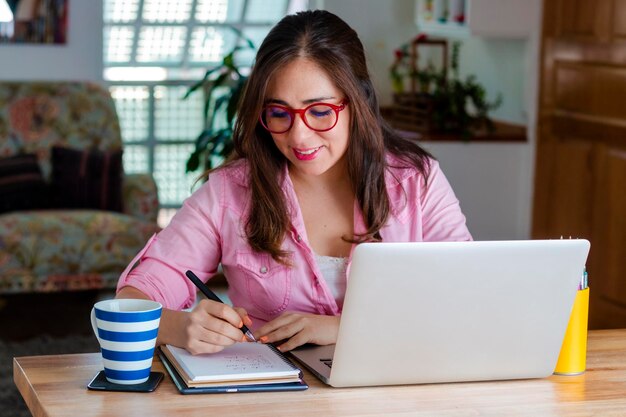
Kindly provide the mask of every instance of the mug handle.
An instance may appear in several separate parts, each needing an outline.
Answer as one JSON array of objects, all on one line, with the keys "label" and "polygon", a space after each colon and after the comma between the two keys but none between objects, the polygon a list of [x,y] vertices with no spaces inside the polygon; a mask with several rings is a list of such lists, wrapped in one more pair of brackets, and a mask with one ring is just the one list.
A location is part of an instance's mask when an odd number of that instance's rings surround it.
[{"label": "mug handle", "polygon": [[99,343],[101,343],[101,341],[99,337],[98,332],[96,321],[95,312],[95,308],[92,307],[90,315],[91,322],[92,328],[96,337],[97,338]]}]

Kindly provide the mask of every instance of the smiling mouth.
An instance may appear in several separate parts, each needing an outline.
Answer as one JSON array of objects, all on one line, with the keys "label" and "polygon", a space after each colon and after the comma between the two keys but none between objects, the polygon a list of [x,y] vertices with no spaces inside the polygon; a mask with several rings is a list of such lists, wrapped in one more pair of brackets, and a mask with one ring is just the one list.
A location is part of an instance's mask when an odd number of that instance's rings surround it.
[{"label": "smiling mouth", "polygon": [[293,148],[293,151],[295,156],[298,160],[305,161],[309,161],[315,159],[322,148],[324,146],[319,146],[321,147],[306,149],[297,149]]},{"label": "smiling mouth", "polygon": [[302,155],[311,155],[317,151],[322,147],[320,145],[320,147],[308,149],[309,150],[302,150],[294,149],[295,152]]}]

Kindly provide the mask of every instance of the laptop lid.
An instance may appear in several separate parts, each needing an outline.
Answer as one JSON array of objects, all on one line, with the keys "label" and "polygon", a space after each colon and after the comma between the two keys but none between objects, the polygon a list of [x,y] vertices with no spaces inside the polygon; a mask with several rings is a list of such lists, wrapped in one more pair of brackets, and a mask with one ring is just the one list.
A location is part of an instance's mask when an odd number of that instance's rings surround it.
[{"label": "laptop lid", "polygon": [[[492,380],[545,377],[553,373],[590,245],[587,240],[530,240],[524,241],[439,242],[399,243],[366,243],[358,245],[354,252],[338,337],[329,378],[324,381],[336,387]],[[318,359],[312,359],[314,349],[304,348],[306,358],[299,357],[299,350],[293,355],[309,368],[323,370]]]}]

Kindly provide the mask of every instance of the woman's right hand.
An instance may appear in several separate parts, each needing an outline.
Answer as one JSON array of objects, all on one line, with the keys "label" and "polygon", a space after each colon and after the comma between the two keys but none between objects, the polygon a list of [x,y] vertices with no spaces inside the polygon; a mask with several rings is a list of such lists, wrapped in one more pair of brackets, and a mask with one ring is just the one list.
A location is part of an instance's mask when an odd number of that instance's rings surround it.
[{"label": "woman's right hand", "polygon": [[242,324],[251,325],[251,321],[243,308],[233,308],[227,305],[203,298],[191,312],[180,312],[177,318],[179,331],[172,344],[184,348],[193,354],[212,353],[218,352],[237,342],[246,341],[241,329]]},{"label": "woman's right hand", "polygon": [[[227,305],[203,298],[191,312],[171,310],[164,308],[162,312],[157,339],[157,345],[168,344],[183,348],[193,354],[212,353],[220,351],[226,347],[240,341],[246,341],[241,329],[241,325],[251,326],[252,322],[243,308],[233,308]],[[150,299],[147,295],[135,288],[128,286],[123,288],[117,293],[116,298]]]}]

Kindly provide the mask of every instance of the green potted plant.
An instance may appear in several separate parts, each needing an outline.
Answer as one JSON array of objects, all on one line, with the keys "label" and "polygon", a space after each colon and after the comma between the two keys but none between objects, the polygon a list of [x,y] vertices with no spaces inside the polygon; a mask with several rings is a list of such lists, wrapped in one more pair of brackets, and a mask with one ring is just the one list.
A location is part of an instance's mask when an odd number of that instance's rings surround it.
[{"label": "green potted plant", "polygon": [[195,148],[189,157],[186,164],[186,172],[192,172],[200,168],[204,170],[213,168],[221,164],[232,151],[234,147],[232,139],[233,128],[238,102],[248,77],[242,74],[235,61],[236,52],[246,49],[255,49],[254,43],[243,35],[239,30],[231,27],[243,41],[243,45],[237,45],[225,55],[220,64],[207,70],[202,79],[190,87],[183,98],[184,99],[201,90],[204,96],[204,128],[195,141]]},{"label": "green potted plant", "polygon": [[396,58],[390,69],[389,75],[391,80],[392,85],[392,89],[395,94],[400,94],[404,93],[405,89],[404,82],[406,75],[406,65],[405,58],[407,55],[406,51],[402,49],[398,49],[394,51],[394,53]]},{"label": "green potted plant", "polygon": [[455,42],[452,46],[452,50],[450,67],[451,75],[447,81],[442,73],[436,77],[435,88],[433,95],[434,103],[433,120],[439,131],[443,132],[460,134],[468,140],[477,129],[485,128],[489,131],[494,131],[494,124],[488,116],[489,112],[499,107],[503,101],[500,93],[494,101],[488,101],[484,87],[478,83],[474,75],[469,75],[464,80],[459,77],[459,60],[460,42]]},{"label": "green potted plant", "polygon": [[419,86],[419,92],[426,94],[430,94],[432,89],[432,84],[438,80],[438,75],[436,70],[434,66],[431,61],[425,69],[421,70],[417,69],[411,73],[412,78],[416,79]]},{"label": "green potted plant", "polygon": [[[480,129],[494,130],[494,125],[487,114],[501,105],[502,99],[500,93],[494,101],[487,100],[486,92],[483,86],[478,83],[476,77],[471,75],[462,80],[459,73],[459,62],[460,42],[454,42],[452,46],[450,64],[450,77],[446,75],[447,68],[438,69],[430,61],[426,68],[420,69],[413,63],[407,62],[407,58],[417,59],[408,54],[409,44],[405,44],[395,51],[395,60],[390,69],[390,75],[394,92],[394,106],[400,109],[401,123],[412,123],[419,126],[426,126],[428,131],[456,134],[468,139]],[[404,92],[404,78],[407,74],[415,82],[413,91]],[[420,34],[413,41],[414,43],[426,39],[426,35]],[[414,117],[414,120],[405,121],[407,117]],[[422,110],[418,113],[413,112],[415,108]],[[409,71],[408,67],[415,68]]]}]

